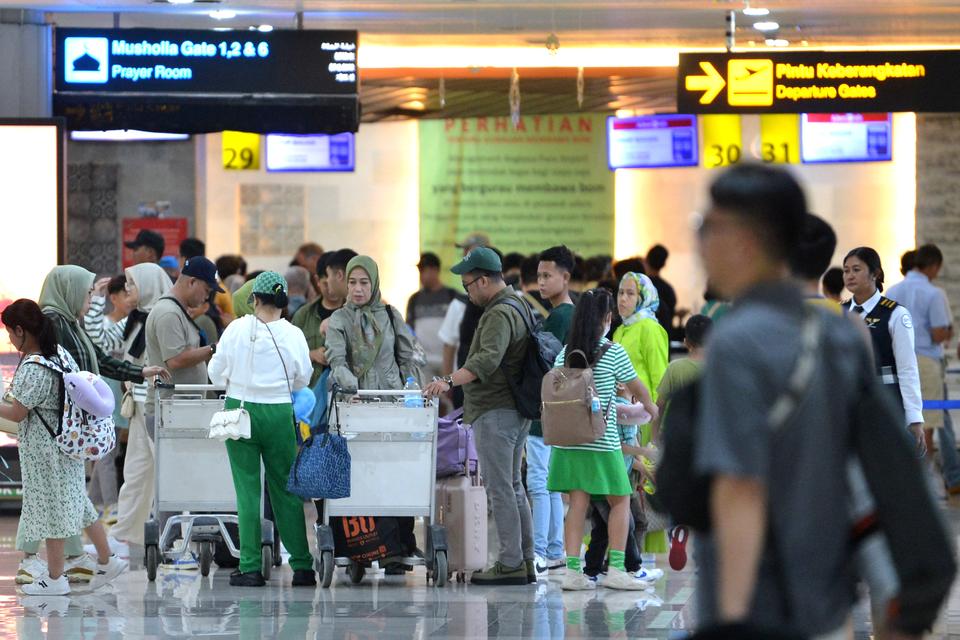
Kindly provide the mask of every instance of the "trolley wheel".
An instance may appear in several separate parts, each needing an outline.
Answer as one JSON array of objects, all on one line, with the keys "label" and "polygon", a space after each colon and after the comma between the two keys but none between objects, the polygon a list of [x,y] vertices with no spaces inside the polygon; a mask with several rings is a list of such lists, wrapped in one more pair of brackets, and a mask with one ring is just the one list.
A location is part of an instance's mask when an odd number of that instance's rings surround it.
[{"label": "trolley wheel", "polygon": [[274,522],[273,529],[274,527],[273,563],[273,566],[278,568],[282,566],[283,561],[281,551],[281,542],[278,528]]},{"label": "trolley wheel", "polygon": [[146,567],[148,580],[151,582],[155,581],[157,576],[157,571],[160,563],[159,554],[159,547],[155,545],[148,545],[145,550],[145,565]]},{"label": "trolley wheel", "polygon": [[322,551],[319,563],[319,572],[321,579],[322,588],[329,588],[332,583],[335,565],[334,557],[332,551]]},{"label": "trolley wheel", "polygon": [[352,561],[348,567],[348,573],[351,583],[355,585],[359,584],[363,579],[365,575],[365,568],[357,562]]},{"label": "trolley wheel", "polygon": [[448,581],[448,563],[446,551],[442,550],[436,552],[434,559],[433,568],[432,572],[434,585],[437,587],[445,587]]},{"label": "trolley wheel", "polygon": [[199,558],[200,572],[203,577],[207,577],[209,575],[214,553],[214,543],[210,542],[205,542],[200,544],[200,551]]},{"label": "trolley wheel", "polygon": [[265,545],[267,544],[261,546],[261,572],[265,580],[269,580],[271,576],[273,565],[273,549],[272,545]]}]

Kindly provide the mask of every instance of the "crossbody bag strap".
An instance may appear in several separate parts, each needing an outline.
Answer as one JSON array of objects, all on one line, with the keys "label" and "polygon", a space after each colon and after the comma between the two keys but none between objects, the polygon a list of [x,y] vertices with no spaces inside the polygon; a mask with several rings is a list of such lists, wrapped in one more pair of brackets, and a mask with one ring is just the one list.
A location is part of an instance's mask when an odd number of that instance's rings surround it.
[{"label": "crossbody bag strap", "polygon": [[257,330],[259,319],[253,316],[252,328],[249,338],[249,350],[247,362],[247,382],[241,387],[240,398],[240,409],[244,409],[245,403],[245,395],[253,376],[253,366],[254,354]]},{"label": "crossbody bag strap", "polygon": [[182,303],[172,296],[163,296],[159,299],[172,301],[179,309],[184,317],[197,331],[202,338],[206,337],[205,332],[196,323]]},{"label": "crossbody bag strap", "polygon": [[392,306],[388,304],[384,306],[389,319],[390,325],[394,333],[394,343],[393,347],[394,353],[394,357],[398,370],[399,376],[403,379],[403,373],[400,362],[399,343],[399,333],[396,328],[395,317]]}]

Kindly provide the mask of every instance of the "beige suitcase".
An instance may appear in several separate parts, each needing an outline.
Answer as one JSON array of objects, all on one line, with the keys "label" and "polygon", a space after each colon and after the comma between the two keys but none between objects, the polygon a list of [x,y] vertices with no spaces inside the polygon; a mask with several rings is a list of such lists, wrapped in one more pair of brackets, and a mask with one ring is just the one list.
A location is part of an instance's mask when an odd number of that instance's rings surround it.
[{"label": "beige suitcase", "polygon": [[487,497],[485,489],[480,482],[479,473],[469,476],[455,476],[438,480],[436,487],[436,499],[437,519],[446,529],[448,549],[447,554],[449,572],[457,574],[457,582],[465,582],[469,572],[486,568],[488,552],[488,522]]}]

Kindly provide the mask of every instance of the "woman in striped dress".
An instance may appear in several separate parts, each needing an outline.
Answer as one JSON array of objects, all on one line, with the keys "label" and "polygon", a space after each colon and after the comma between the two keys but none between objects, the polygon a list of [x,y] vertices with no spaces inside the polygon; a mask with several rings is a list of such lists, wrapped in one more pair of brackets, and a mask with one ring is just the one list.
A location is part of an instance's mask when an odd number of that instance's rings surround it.
[{"label": "woman in striped dress", "polygon": [[[649,391],[640,381],[627,353],[621,345],[612,343],[604,337],[609,332],[614,307],[612,295],[606,289],[592,289],[582,295],[575,311],[566,347],[557,357],[555,366],[593,368],[596,392],[606,416],[606,431],[602,437],[590,443],[572,447],[553,447],[547,490],[568,493],[569,509],[565,522],[565,544],[567,556],[567,570],[563,583],[563,590],[585,590],[594,588],[594,584],[582,572],[580,553],[585,518],[592,496],[604,496],[610,505],[609,528],[609,570],[600,584],[608,588],[626,590],[638,590],[650,587],[649,583],[633,579],[624,569],[624,551],[630,515],[629,500],[632,490],[623,460],[616,411],[605,409],[612,407],[618,384],[623,384],[632,395],[638,397],[651,415],[656,416],[657,412]],[[587,363],[578,353],[566,362],[566,353],[578,350],[587,355]]]}]

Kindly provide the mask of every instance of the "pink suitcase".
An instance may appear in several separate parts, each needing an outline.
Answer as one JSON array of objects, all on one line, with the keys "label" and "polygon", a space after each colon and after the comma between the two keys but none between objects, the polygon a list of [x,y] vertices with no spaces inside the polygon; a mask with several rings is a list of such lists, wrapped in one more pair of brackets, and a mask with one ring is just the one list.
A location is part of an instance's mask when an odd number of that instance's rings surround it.
[{"label": "pink suitcase", "polygon": [[438,522],[446,528],[448,549],[448,568],[451,573],[457,573],[457,582],[465,582],[467,572],[486,569],[488,550],[488,522],[487,497],[485,489],[480,483],[479,474],[468,476],[459,475],[438,480],[436,486],[436,505]]}]

